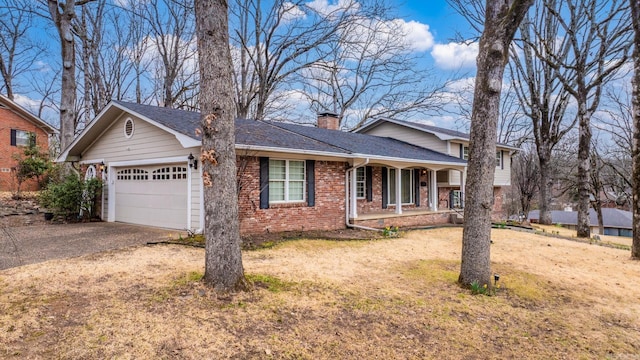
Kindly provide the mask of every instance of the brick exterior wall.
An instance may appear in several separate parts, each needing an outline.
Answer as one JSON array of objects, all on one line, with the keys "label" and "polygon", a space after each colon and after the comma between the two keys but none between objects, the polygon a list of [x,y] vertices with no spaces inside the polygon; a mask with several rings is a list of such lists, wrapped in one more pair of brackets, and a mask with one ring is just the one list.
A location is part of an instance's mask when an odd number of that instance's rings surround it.
[{"label": "brick exterior wall", "polygon": [[242,234],[254,234],[268,232],[317,230],[336,230],[345,228],[345,174],[346,162],[315,161],[315,206],[309,207],[306,203],[278,204],[271,204],[269,209],[260,209],[260,196],[259,157],[238,157],[237,162],[241,173],[239,199],[240,230]]},{"label": "brick exterior wall", "polygon": [[[11,129],[27,131],[32,132],[36,134],[36,141],[39,148],[44,151],[48,151],[48,134],[29,121],[24,119],[9,109],[4,108],[0,108],[0,191],[16,191],[16,185],[14,175],[6,170],[15,167],[16,163],[12,155],[22,153],[24,149],[21,147],[11,146]],[[38,183],[33,179],[22,184],[21,191],[31,191],[38,190]]]}]

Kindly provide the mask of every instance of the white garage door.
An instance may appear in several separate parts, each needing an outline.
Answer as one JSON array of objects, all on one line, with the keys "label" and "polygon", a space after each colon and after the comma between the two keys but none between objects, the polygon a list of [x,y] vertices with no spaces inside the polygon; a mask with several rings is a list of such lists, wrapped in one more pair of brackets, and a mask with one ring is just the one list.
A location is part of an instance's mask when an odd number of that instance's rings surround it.
[{"label": "white garage door", "polygon": [[155,166],[146,166],[118,168],[116,172],[115,201],[115,221],[177,229],[187,228],[187,198],[188,194],[187,183],[187,167],[179,165],[157,165]]}]

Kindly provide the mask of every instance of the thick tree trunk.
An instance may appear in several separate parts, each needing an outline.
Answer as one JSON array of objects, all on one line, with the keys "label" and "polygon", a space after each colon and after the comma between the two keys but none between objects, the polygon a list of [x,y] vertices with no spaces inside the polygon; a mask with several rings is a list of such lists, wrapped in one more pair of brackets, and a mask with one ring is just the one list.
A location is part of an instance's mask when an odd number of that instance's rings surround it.
[{"label": "thick tree trunk", "polygon": [[[64,150],[73,140],[75,135],[76,117],[76,79],[75,72],[76,68],[75,59],[75,41],[72,29],[72,22],[75,16],[75,0],[68,0],[61,5],[57,0],[48,0],[48,5],[51,17],[55,24],[60,38],[61,46],[62,71],[61,80],[60,117],[60,142],[61,150]],[[60,13],[59,7],[63,7]]]},{"label": "thick tree trunk", "polygon": [[204,232],[206,241],[205,282],[221,293],[246,288],[241,255],[237,197],[236,192],[236,171],[234,105],[231,56],[229,46],[227,0],[195,0],[195,7],[200,69],[200,106],[202,114],[202,144],[201,159],[204,187],[205,223]]},{"label": "thick tree trunk", "polygon": [[494,202],[493,191],[494,176],[496,165],[495,160],[497,125],[500,107],[500,96],[504,71],[508,57],[509,46],[518,26],[533,0],[512,1],[496,0],[487,0],[486,6],[484,30],[479,42],[479,49],[470,134],[470,147],[464,215],[465,221],[463,233],[462,259],[459,280],[461,284],[467,286],[474,282],[491,286],[490,242],[491,228],[491,214]]},{"label": "thick tree trunk", "polygon": [[633,58],[634,62],[633,91],[633,130],[632,166],[633,200],[632,204],[633,220],[633,235],[631,255],[633,259],[640,259],[640,0],[630,0],[632,15],[632,22],[635,33]]}]

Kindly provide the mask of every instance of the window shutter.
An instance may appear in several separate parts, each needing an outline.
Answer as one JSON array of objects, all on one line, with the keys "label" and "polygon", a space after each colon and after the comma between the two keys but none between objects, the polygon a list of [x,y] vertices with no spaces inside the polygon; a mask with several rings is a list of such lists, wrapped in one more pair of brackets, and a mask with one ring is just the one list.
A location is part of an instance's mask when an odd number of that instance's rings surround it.
[{"label": "window shutter", "polygon": [[370,166],[366,166],[365,170],[366,184],[366,201],[371,203],[372,199],[372,180],[373,174],[372,167]]},{"label": "window shutter", "polygon": [[505,151],[501,150],[501,168],[503,171],[504,167],[504,152]]},{"label": "window shutter", "polygon": [[16,131],[15,129],[11,129],[10,138],[10,145],[13,146],[17,146],[16,139]]},{"label": "window shutter", "polygon": [[459,154],[461,155],[459,157],[462,159],[464,159],[464,145],[462,144],[459,145],[460,150]]},{"label": "window shutter", "polygon": [[35,147],[37,143],[36,142],[36,133],[32,132],[31,134],[30,132],[29,142],[30,140],[30,147]]},{"label": "window shutter", "polygon": [[451,210],[454,206],[454,191],[452,190],[450,190],[449,195],[449,207]]},{"label": "window shutter", "polygon": [[307,192],[307,204],[310,208],[315,206],[315,160],[306,160],[306,170]]},{"label": "window shutter", "polygon": [[269,157],[259,157],[260,165],[260,209],[268,209],[269,207]]},{"label": "window shutter", "polygon": [[388,170],[386,167],[382,167],[382,208],[385,209],[387,208],[388,198],[388,177],[387,179]]},{"label": "window shutter", "polygon": [[414,177],[415,201],[415,205],[416,207],[420,207],[420,169],[414,169]]}]

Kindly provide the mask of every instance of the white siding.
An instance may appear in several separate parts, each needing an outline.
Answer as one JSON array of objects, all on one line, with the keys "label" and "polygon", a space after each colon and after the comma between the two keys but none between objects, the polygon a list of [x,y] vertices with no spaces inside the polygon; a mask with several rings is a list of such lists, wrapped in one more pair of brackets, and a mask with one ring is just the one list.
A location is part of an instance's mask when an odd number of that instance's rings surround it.
[{"label": "white siding", "polygon": [[511,185],[511,158],[509,150],[502,150],[503,162],[503,167],[496,167],[495,177],[494,182],[494,186],[507,186]]},{"label": "white siding", "polygon": [[196,230],[204,227],[200,223],[200,217],[201,195],[201,188],[200,181],[201,183],[200,169],[196,170],[188,169],[191,171],[192,181],[191,204],[191,229]]},{"label": "white siding", "polygon": [[[384,123],[367,131],[366,134],[371,135],[394,138],[402,141],[426,148],[446,154],[448,149],[447,142],[439,139],[434,134],[427,133],[395,124],[389,123]],[[452,151],[459,151],[456,149],[452,149]]]},{"label": "white siding", "polygon": [[189,149],[184,149],[175,136],[165,131],[142,120],[132,117],[135,125],[133,136],[127,140],[124,133],[124,125],[127,115],[123,115],[118,119],[87,149],[82,154],[82,159],[103,159],[107,162],[133,160],[179,156],[185,155],[185,161],[189,153]]}]

